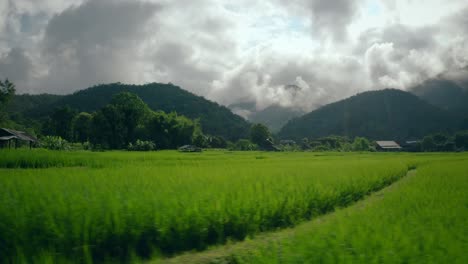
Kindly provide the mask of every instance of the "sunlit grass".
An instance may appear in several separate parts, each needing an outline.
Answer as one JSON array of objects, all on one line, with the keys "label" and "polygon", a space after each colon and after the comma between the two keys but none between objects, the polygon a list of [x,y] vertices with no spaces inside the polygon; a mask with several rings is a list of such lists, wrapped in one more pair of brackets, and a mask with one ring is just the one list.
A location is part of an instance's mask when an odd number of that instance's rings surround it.
[{"label": "sunlit grass", "polygon": [[225,259],[234,263],[468,263],[468,257],[468,182],[468,163],[466,159],[461,161],[434,162],[420,166],[415,174],[399,183],[393,188],[357,206],[338,211],[321,221],[314,221],[300,226],[291,233],[269,243],[251,243],[252,247],[247,250],[239,250],[226,256]]},{"label": "sunlit grass", "polygon": [[60,152],[37,150],[33,151],[1,151],[0,174],[0,260],[25,259],[27,263],[37,258],[69,260],[76,262],[102,261],[116,259],[121,261],[156,256],[166,256],[186,250],[203,250],[209,245],[225,243],[228,239],[239,240],[266,231],[291,226],[331,211],[338,207],[344,207],[372,192],[388,185],[405,175],[408,169],[432,160],[460,159],[460,155],[358,154],[328,153],[271,153],[255,152],[247,153],[216,151],[200,153],[179,153],[172,151],[145,153],[113,152],[98,153],[86,152]]}]

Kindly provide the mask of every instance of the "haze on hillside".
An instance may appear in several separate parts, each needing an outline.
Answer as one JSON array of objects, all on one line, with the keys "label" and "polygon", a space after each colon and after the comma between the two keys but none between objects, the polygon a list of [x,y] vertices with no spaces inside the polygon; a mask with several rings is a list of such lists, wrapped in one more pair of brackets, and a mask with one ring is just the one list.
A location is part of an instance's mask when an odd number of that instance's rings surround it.
[{"label": "haze on hillside", "polygon": [[237,112],[247,117],[254,112],[272,106],[293,108],[300,112],[308,112],[320,106],[364,91],[387,88],[408,89],[428,79],[440,76],[460,82],[468,63],[468,3],[464,0],[431,0],[427,1],[387,0],[289,0],[235,1],[213,0],[173,1],[165,0],[9,0],[0,2],[0,79],[9,78],[15,83],[19,93],[43,93],[66,94],[98,84],[119,82],[135,84],[154,82],[166,83],[171,82],[187,90],[227,106],[245,103],[255,105],[254,109],[241,109]]}]

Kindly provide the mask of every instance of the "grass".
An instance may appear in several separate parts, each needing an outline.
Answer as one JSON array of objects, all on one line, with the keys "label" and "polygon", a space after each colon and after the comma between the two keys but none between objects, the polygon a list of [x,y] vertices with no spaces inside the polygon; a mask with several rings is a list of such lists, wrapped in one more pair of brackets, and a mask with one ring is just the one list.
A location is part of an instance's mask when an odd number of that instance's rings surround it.
[{"label": "grass", "polygon": [[97,157],[97,153],[87,152],[83,151],[79,152],[63,152],[40,149],[35,149],[1,150],[0,148],[0,153],[1,157],[0,162],[0,168],[18,169],[21,168],[40,168],[63,167],[81,167],[79,166],[98,167],[101,163]]},{"label": "grass", "polygon": [[200,254],[188,254],[163,261],[170,263],[468,263],[468,192],[468,163],[464,160],[453,161],[436,161],[419,167],[413,174],[387,189],[374,195],[369,199],[328,215],[300,225],[295,228],[266,235],[260,238],[228,246],[219,247]]},{"label": "grass", "polygon": [[[81,263],[127,261],[149,258],[163,259],[187,250],[202,251],[213,245],[255,238],[258,234],[294,226],[339,208],[343,208],[396,181],[405,175],[409,168],[418,167],[418,174],[435,162],[461,164],[468,158],[463,154],[411,155],[407,154],[291,153],[233,152],[213,151],[201,153],[180,153],[169,151],[146,153],[112,152],[99,153],[81,152],[60,152],[37,150],[31,152],[20,151],[0,151],[0,225],[0,262],[76,262]],[[271,249],[258,247],[258,255],[233,255],[231,259],[248,262],[274,261],[276,257],[266,254]],[[287,254],[288,242],[277,244]],[[291,260],[295,253],[291,245]]]}]

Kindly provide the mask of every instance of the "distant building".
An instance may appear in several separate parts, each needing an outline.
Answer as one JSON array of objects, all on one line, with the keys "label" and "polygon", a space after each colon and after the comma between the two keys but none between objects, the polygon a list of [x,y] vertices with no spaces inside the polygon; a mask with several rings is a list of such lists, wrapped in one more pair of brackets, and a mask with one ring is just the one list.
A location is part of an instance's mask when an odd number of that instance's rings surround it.
[{"label": "distant building", "polygon": [[198,147],[191,145],[185,145],[177,149],[181,152],[202,152],[202,149]]},{"label": "distant building", "polygon": [[15,148],[16,148],[20,145],[20,141],[27,142],[29,143],[29,147],[31,148],[33,144],[37,142],[37,138],[25,132],[4,128],[0,128],[0,147],[5,147],[12,148],[12,142]]},{"label": "distant building", "polygon": [[260,149],[264,151],[281,151],[281,149],[274,144],[271,138],[267,138],[269,139],[266,139],[266,144],[263,145],[265,146],[261,146]]},{"label": "distant building", "polygon": [[376,141],[377,146],[377,150],[382,151],[401,151],[402,149],[402,148],[399,144],[394,141]]}]

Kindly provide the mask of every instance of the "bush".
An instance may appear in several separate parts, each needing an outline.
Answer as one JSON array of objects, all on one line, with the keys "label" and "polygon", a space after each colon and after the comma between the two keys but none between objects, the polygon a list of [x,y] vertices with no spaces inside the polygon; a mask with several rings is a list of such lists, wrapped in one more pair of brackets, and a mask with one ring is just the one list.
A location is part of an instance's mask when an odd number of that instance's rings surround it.
[{"label": "bush", "polygon": [[151,151],[156,149],[156,147],[155,143],[151,141],[146,141],[138,140],[134,143],[136,144],[129,143],[127,150],[132,151]]},{"label": "bush", "polygon": [[321,145],[314,147],[312,150],[312,151],[317,152],[322,152],[331,151],[331,148],[327,145]]},{"label": "bush", "polygon": [[212,148],[226,148],[228,147],[228,143],[223,137],[217,136],[211,136],[209,140],[209,146]]},{"label": "bush", "polygon": [[86,150],[91,150],[93,149],[92,145],[89,141],[85,141],[87,142],[82,143],[83,149]]},{"label": "bush", "polygon": [[200,148],[207,148],[209,146],[208,137],[205,136],[201,134],[197,134],[199,135],[195,135],[192,142],[193,144],[194,145]]},{"label": "bush", "polygon": [[70,150],[70,144],[64,139],[63,139],[59,136],[46,136],[41,139],[40,142],[39,146],[46,149],[55,150]]},{"label": "bush", "polygon": [[246,139],[240,139],[234,144],[230,146],[229,147],[230,150],[245,151],[249,151],[258,150],[258,145],[257,145]]},{"label": "bush", "polygon": [[368,139],[367,139],[363,137],[356,137],[353,142],[352,145],[352,150],[355,151],[375,151],[375,149],[371,144]]},{"label": "bush", "polygon": [[464,131],[462,132],[458,132],[455,136],[454,140],[455,142],[456,148],[460,150],[468,150],[468,131]]}]

